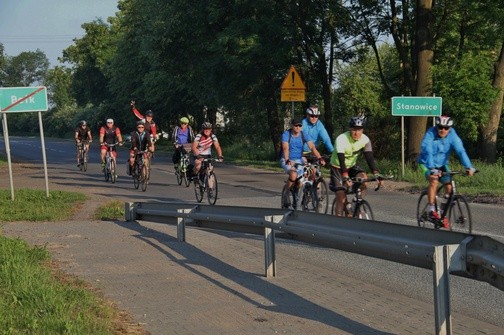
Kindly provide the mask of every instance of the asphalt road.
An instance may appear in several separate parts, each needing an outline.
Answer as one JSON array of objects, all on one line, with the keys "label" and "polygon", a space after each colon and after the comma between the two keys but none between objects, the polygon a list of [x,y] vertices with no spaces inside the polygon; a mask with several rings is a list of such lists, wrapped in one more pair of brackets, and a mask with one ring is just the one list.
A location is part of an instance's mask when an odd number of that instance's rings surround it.
[{"label": "asphalt road", "polygon": [[[177,185],[171,162],[171,157],[166,153],[158,152],[153,162],[151,180],[146,193],[134,189],[132,181],[125,173],[125,168],[127,153],[124,147],[119,149],[119,178],[116,184],[105,183],[98,162],[98,144],[93,142],[90,157],[91,163],[87,173],[80,173],[75,165],[75,147],[72,141],[64,140],[51,140],[45,139],[49,173],[49,180],[58,182],[58,171],[75,171],[73,177],[76,187],[88,187],[98,194],[129,201],[180,201],[195,202],[192,185],[188,188]],[[371,284],[426,302],[433,302],[432,271],[416,268],[363,256],[286,241],[291,253],[322,268],[338,268],[344,275],[360,279],[365,278]],[[284,175],[276,172],[220,164],[215,167],[219,183],[219,198],[216,205],[229,205],[274,208],[279,207],[281,189],[285,179]],[[487,284],[451,275],[452,308],[461,313],[504,327],[502,308],[504,304],[504,292]],[[417,225],[414,219],[418,195],[381,190],[377,192],[370,191],[367,198],[371,204],[377,220],[406,225]],[[474,225],[474,233],[486,235],[504,242],[501,224],[504,210],[501,206],[471,203]],[[42,164],[42,153],[39,138],[27,138],[11,137],[10,144],[13,160]],[[4,151],[3,138],[0,142],[0,151]]]}]

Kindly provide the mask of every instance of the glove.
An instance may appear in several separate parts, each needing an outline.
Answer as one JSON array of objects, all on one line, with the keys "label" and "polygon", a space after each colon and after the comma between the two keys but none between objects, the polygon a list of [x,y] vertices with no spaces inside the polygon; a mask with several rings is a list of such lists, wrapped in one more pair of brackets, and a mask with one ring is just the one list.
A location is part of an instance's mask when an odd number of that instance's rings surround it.
[{"label": "glove", "polygon": [[473,176],[476,171],[476,169],[474,168],[470,168],[466,170],[466,171],[469,176]]},{"label": "glove", "polygon": [[135,101],[132,100],[130,103],[131,106],[135,106]]},{"label": "glove", "polygon": [[224,157],[222,156],[218,156],[220,162],[223,162],[224,161]]},{"label": "glove", "polygon": [[431,169],[430,172],[431,175],[438,175],[440,174],[440,170],[436,169]]}]

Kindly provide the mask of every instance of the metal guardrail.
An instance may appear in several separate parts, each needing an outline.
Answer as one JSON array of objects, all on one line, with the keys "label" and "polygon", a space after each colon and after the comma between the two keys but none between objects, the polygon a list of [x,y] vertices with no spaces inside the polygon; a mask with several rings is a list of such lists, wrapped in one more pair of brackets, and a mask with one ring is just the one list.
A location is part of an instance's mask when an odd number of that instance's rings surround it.
[{"label": "metal guardrail", "polygon": [[486,282],[504,291],[504,244],[485,236],[473,235],[443,231],[437,231],[423,228],[376,221],[369,221],[281,209],[256,208],[250,207],[194,205],[185,203],[125,203],[125,217],[127,221],[142,220],[177,225],[177,237],[179,241],[185,241],[185,225],[250,233],[264,235],[265,251],[265,276],[276,276],[275,231],[289,234],[290,238],[312,244],[433,270],[436,334],[451,334],[451,319],[448,274],[452,274]]}]

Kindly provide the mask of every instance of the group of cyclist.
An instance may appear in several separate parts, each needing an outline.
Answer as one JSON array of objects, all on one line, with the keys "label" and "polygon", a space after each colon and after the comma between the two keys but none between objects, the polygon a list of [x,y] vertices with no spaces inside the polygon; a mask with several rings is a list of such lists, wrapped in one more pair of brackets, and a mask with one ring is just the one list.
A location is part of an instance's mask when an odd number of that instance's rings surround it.
[{"label": "group of cyclist", "polygon": [[[344,216],[344,205],[346,201],[346,189],[352,188],[352,178],[368,179],[367,172],[356,163],[362,153],[370,170],[377,178],[377,183],[382,184],[380,173],[375,161],[372,148],[372,143],[368,136],[364,134],[367,118],[363,115],[350,117],[348,130],[337,136],[333,146],[328,133],[320,119],[320,112],[317,106],[310,106],[306,110],[304,119],[292,118],[291,127],[282,134],[282,154],[280,165],[288,175],[287,183],[289,188],[296,182],[303,172],[303,167],[298,163],[307,162],[312,155],[323,165],[327,164],[317,149],[317,144],[322,142],[330,155],[330,176],[329,189],[336,194],[336,216]],[[446,192],[450,193],[451,177],[442,173],[449,171],[448,161],[452,151],[455,151],[468,174],[472,176],[475,170],[464,148],[463,143],[453,127],[453,119],[448,116],[440,116],[435,119],[435,125],[427,130],[422,141],[418,163],[428,182],[429,217],[433,220],[439,220],[439,215],[435,210],[435,198],[439,181],[444,184]],[[361,188],[364,196],[366,190],[366,183],[362,183]]]},{"label": "group of cyclist", "polygon": [[[306,109],[304,118],[295,117],[291,121],[291,127],[282,134],[282,154],[280,165],[288,176],[287,183],[289,188],[293,186],[303,172],[302,164],[313,157],[323,165],[329,163],[330,171],[329,189],[336,193],[336,216],[343,216],[346,197],[345,190],[352,187],[352,178],[368,179],[366,171],[357,164],[359,157],[363,155],[371,172],[378,178],[380,173],[374,158],[371,139],[363,132],[368,118],[361,115],[351,117],[348,124],[349,129],[337,136],[333,144],[329,135],[320,118],[320,112],[317,105],[312,105]],[[439,215],[435,210],[435,200],[438,183],[443,183],[449,194],[451,177],[443,172],[450,172],[448,162],[452,151],[455,151],[468,174],[472,176],[475,171],[463,145],[462,141],[453,127],[453,119],[448,116],[435,117],[435,126],[428,129],[423,138],[418,162],[420,169],[428,182],[429,217],[434,220],[439,220]],[[222,150],[216,135],[212,133],[212,123],[203,122],[200,132],[195,135],[187,117],[182,117],[172,133],[174,152],[172,159],[176,169],[182,155],[190,148],[193,154],[188,177],[197,176],[204,158],[210,157],[212,145],[216,150],[219,160],[223,160]],[[139,120],[136,124],[136,130],[131,133],[131,143],[129,157],[129,165],[133,168],[136,150],[148,151],[152,157],[154,150],[154,144],[157,138],[157,129],[150,109],[143,116],[135,106],[135,101],[131,101],[132,112]],[[123,143],[120,128],[114,125],[114,120],[109,118],[99,132],[102,168],[105,164],[106,144]],[[76,144],[83,142],[88,150],[92,137],[90,127],[86,121],[81,121],[75,131]],[[321,141],[330,155],[329,162],[325,160],[316,148]],[[367,189],[364,182],[361,186],[364,195]],[[77,152],[77,161],[79,166],[79,152]],[[377,183],[382,183],[380,178]]]},{"label": "group of cyclist", "polygon": [[[172,134],[173,138],[173,143],[175,151],[172,158],[173,162],[177,168],[182,152],[184,153],[188,147],[193,153],[194,157],[191,165],[193,168],[188,172],[192,176],[196,176],[200,170],[203,159],[211,156],[211,148],[214,146],[220,161],[223,161],[223,154],[216,135],[212,131],[212,124],[208,122],[204,122],[201,127],[201,131],[195,136],[187,117],[182,117],[179,123],[174,129]],[[128,172],[130,175],[134,165],[135,157],[137,151],[148,151],[150,158],[155,151],[154,144],[157,139],[157,128],[153,118],[153,112],[149,109],[144,115],[136,108],[135,101],[130,102],[133,114],[140,120],[136,122],[136,130],[130,133],[131,142],[128,161],[129,167]],[[105,125],[101,127],[99,131],[101,166],[104,170],[107,145],[115,144],[123,146],[123,141],[121,131],[114,123],[114,119],[108,118]],[[75,139],[77,146],[77,166],[80,166],[80,158],[79,145],[81,142],[86,144],[86,150],[89,150],[89,144],[92,140],[91,130],[87,121],[80,121],[75,131]],[[117,160],[117,152],[114,146],[113,154]]]}]

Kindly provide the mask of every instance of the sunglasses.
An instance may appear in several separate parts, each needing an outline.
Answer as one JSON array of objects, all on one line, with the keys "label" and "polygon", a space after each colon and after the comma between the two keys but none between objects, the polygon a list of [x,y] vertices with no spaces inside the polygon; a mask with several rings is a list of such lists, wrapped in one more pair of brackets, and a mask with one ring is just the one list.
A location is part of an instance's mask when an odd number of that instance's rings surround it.
[{"label": "sunglasses", "polygon": [[145,127],[143,126],[138,126],[137,129],[143,129]]},{"label": "sunglasses", "polygon": [[298,127],[302,127],[302,124],[296,124],[293,126]]},{"label": "sunglasses", "polygon": [[450,127],[440,126],[436,127],[439,129],[437,130],[446,130],[450,129]]},{"label": "sunglasses", "polygon": [[319,118],[319,116],[317,115],[309,115],[310,118]]}]

